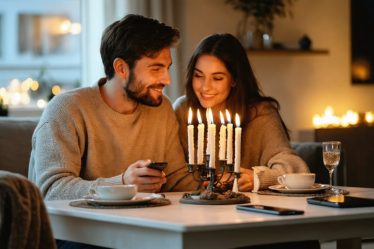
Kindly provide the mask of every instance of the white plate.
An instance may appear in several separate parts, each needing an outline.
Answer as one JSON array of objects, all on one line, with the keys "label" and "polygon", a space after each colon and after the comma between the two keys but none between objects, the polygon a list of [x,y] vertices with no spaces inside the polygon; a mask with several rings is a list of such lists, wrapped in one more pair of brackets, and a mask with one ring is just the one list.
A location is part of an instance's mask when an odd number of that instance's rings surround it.
[{"label": "white plate", "polygon": [[275,191],[283,193],[311,193],[316,192],[330,188],[329,187],[329,185],[321,184],[317,184],[316,182],[311,188],[307,189],[289,189],[287,188],[283,185],[277,185],[269,186],[269,189]]},{"label": "white plate", "polygon": [[87,201],[89,204],[100,205],[108,206],[112,206],[116,205],[117,206],[136,205],[149,203],[151,201],[155,199],[155,197],[151,195],[152,196],[141,197],[137,196],[130,200],[117,200],[97,199],[87,199]]}]

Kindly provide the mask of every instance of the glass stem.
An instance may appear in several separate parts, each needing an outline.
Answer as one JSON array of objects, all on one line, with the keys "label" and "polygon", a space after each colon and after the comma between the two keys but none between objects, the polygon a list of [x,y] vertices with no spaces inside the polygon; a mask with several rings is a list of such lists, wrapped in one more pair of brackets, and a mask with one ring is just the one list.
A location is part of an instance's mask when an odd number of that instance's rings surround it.
[{"label": "glass stem", "polygon": [[330,189],[332,189],[332,183],[333,171],[329,171],[329,177],[330,185]]}]

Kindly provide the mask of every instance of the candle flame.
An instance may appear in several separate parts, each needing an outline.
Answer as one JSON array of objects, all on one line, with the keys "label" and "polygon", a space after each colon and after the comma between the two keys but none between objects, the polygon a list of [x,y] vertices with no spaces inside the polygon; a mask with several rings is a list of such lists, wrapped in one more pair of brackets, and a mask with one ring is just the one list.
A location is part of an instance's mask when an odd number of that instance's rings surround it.
[{"label": "candle flame", "polygon": [[236,127],[240,127],[240,118],[238,114],[235,114]]},{"label": "candle flame", "polygon": [[188,116],[188,124],[191,124],[192,122],[192,110],[190,106]]},{"label": "candle flame", "polygon": [[213,115],[211,108],[208,108],[207,111],[207,115],[208,121],[210,124],[214,124],[214,120]]},{"label": "candle flame", "polygon": [[365,115],[365,120],[366,122],[371,124],[372,123],[374,122],[374,116],[372,112],[366,112]]},{"label": "candle flame", "polygon": [[224,125],[225,124],[225,120],[223,115],[221,111],[220,112],[220,116],[221,124]]},{"label": "candle flame", "polygon": [[231,123],[231,116],[228,110],[226,108],[226,116],[228,123]]},{"label": "candle flame", "polygon": [[197,116],[199,124],[203,123],[202,122],[201,114],[200,113],[199,109],[197,109]]}]

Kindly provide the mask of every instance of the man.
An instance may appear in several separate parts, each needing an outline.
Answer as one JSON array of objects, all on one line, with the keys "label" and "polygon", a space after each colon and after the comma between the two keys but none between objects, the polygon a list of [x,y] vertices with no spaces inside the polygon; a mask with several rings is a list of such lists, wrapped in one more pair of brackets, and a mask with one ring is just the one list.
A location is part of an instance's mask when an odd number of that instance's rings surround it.
[{"label": "man", "polygon": [[[164,87],[170,84],[169,69],[172,63],[170,48],[179,40],[179,31],[155,20],[137,15],[129,15],[107,27],[103,33],[100,50],[106,77],[100,80],[96,86],[77,89],[61,94],[52,99],[45,110],[33,135],[29,172],[29,178],[37,184],[46,200],[83,198],[101,182],[120,184],[136,184],[140,192],[177,191],[193,190],[197,185],[186,171],[183,153],[178,137],[177,121],[170,102],[162,93]],[[167,161],[168,165],[164,172],[146,167],[152,161]]]}]

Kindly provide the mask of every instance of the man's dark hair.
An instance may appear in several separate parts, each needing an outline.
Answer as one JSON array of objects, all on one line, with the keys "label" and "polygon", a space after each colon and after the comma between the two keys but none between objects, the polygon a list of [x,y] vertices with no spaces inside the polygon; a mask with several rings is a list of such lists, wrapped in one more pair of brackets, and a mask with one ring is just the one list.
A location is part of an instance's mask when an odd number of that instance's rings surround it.
[{"label": "man's dark hair", "polygon": [[179,40],[180,35],[178,30],[159,22],[159,21],[139,15],[130,14],[120,20],[113,23],[104,30],[101,41],[100,51],[107,79],[111,79],[114,75],[113,62],[116,58],[122,58],[129,66],[130,71],[133,68],[137,60],[144,56],[151,57],[155,56],[162,48],[170,47]]}]

